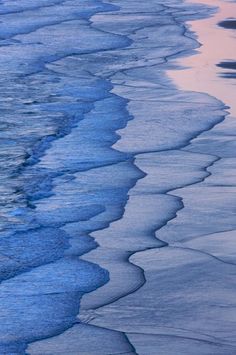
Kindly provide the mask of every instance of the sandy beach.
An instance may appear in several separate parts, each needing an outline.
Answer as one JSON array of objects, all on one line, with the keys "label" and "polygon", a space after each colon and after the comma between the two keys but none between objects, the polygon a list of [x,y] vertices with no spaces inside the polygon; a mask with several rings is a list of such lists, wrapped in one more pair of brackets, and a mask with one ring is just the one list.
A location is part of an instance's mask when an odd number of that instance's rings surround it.
[{"label": "sandy beach", "polygon": [[27,355],[113,355],[117,354],[160,355],[232,355],[236,353],[235,274],[236,191],[235,186],[236,152],[235,57],[235,26],[236,4],[231,1],[211,0],[152,0],[147,2],[113,0],[77,2],[73,0],[37,0],[33,3],[4,0],[0,5],[1,20],[0,73],[0,105],[2,109],[0,155],[1,172],[0,177],[0,273],[1,277],[0,294],[0,354]]},{"label": "sandy beach", "polygon": [[[144,354],[231,354],[235,351],[234,332],[231,325],[234,317],[231,311],[234,306],[234,283],[233,278],[235,261],[230,250],[235,248],[233,229],[235,225],[233,212],[236,197],[233,179],[234,162],[229,145],[234,143],[232,138],[229,143],[228,131],[232,135],[235,128],[234,121],[229,117],[224,121],[229,106],[232,113],[234,92],[229,82],[219,76],[217,64],[226,59],[233,59],[234,44],[228,33],[222,33],[222,29],[217,27],[217,23],[225,18],[233,6],[219,2],[225,11],[219,15],[216,9],[202,7],[198,8],[200,19],[187,22],[190,32],[183,37],[184,32],[180,25],[179,38],[188,46],[179,53],[185,58],[176,60],[180,48],[168,53],[171,38],[166,39],[167,49],[162,39],[162,33],[166,35],[178,33],[177,28],[168,27],[168,32],[153,24],[151,36],[149,28],[135,31],[133,50],[136,54],[135,38],[140,39],[152,61],[157,56],[156,47],[161,49],[165,55],[163,63],[148,65],[141,62],[136,69],[128,68],[110,77],[114,93],[128,99],[128,110],[133,118],[124,129],[118,131],[121,138],[113,147],[119,151],[134,155],[136,168],[144,174],[129,191],[129,198],[121,218],[107,227],[90,234],[100,246],[82,258],[87,261],[97,263],[109,271],[109,281],[106,285],[83,297],[79,317],[81,330],[85,326],[90,338],[99,339],[101,330],[106,340],[100,349],[98,340],[88,346],[86,339],[75,332],[67,332],[56,338],[35,344],[30,349],[32,354],[47,353],[47,349],[66,349],[67,342],[80,347],[84,353],[115,353],[118,349],[109,351],[114,334],[105,337],[107,331],[114,331],[124,337],[119,343],[119,349],[127,353]],[[96,15],[93,19],[95,24],[107,21],[103,28],[108,28],[113,16]],[[211,43],[215,36],[225,44],[224,51],[220,51]],[[119,15],[130,24],[130,12]],[[188,52],[195,47],[198,52],[189,57]],[[181,134],[176,125],[179,117],[184,120],[180,122]],[[191,115],[194,121],[189,122],[191,128],[188,132],[188,119]],[[166,120],[159,123],[160,116]],[[190,68],[181,71],[181,66]],[[177,64],[179,70],[172,70]],[[182,16],[177,12],[178,21]],[[152,50],[152,37],[155,45]],[[169,118],[171,126],[167,127]],[[226,274],[231,276],[225,280]],[[143,42],[142,35],[147,40]]]},{"label": "sandy beach", "polygon": [[[174,80],[181,89],[207,93],[224,102],[231,114],[236,117],[236,110],[234,81],[225,80],[229,78],[230,69],[234,69],[235,65],[236,41],[235,22],[232,18],[236,13],[236,3],[229,1],[200,0],[201,3],[213,7],[215,13],[211,17],[197,21],[187,22],[187,25],[191,32],[196,35],[200,46],[195,55],[189,56],[180,62],[180,66],[187,69],[181,70],[168,71],[169,76]],[[197,0],[191,1],[191,3],[199,3]]]}]

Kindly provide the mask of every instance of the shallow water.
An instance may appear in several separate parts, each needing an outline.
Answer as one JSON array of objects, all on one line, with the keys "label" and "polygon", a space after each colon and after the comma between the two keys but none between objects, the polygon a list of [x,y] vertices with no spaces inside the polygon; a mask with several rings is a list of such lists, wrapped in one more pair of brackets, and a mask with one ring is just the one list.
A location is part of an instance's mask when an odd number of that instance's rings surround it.
[{"label": "shallow water", "polygon": [[[1,268],[0,353],[13,354],[107,354],[130,353],[156,354],[156,350],[167,354],[170,341],[164,342],[160,338],[164,333],[173,343],[176,336],[186,338],[183,347],[195,355],[200,343],[203,353],[209,351],[229,353],[235,347],[228,323],[233,321],[228,313],[222,313],[221,327],[216,322],[221,310],[222,298],[227,297],[227,307],[235,307],[231,294],[233,272],[230,267],[210,263],[207,256],[194,259],[188,245],[200,235],[211,234],[234,227],[233,210],[236,198],[227,184],[232,184],[231,173],[221,176],[227,169],[216,164],[220,156],[232,152],[234,137],[230,141],[223,133],[225,122],[218,135],[225,142],[224,149],[211,137],[192,145],[193,139],[223,121],[226,114],[224,103],[206,94],[179,90],[165,73],[176,65],[175,59],[193,53],[198,44],[191,36],[186,36],[185,21],[206,18],[212,12],[210,7],[184,3],[180,0],[156,1],[147,4],[134,1],[90,1],[80,3],[69,1],[36,1],[33,5],[27,2],[2,1],[0,5],[1,21],[0,27],[2,44],[0,54],[2,126],[1,137],[1,233],[0,252]],[[221,295],[208,322],[203,316],[212,308],[212,296],[217,290],[213,273],[216,268],[222,283],[226,271],[230,276],[224,282],[224,289],[230,286],[230,291]],[[182,296],[192,287],[188,310],[184,306],[186,299],[175,303],[166,294],[177,293]],[[195,203],[196,189],[192,193],[188,185],[197,186],[199,206],[208,205],[199,213],[205,216],[199,227],[199,214],[192,210]],[[201,304],[197,288],[200,281],[210,289],[209,297]],[[196,304],[202,310],[196,327],[188,320]],[[224,191],[215,204],[218,193],[214,176],[225,186]],[[205,279],[192,268],[192,257],[194,263],[207,271]],[[211,252],[211,246],[199,242],[199,248]],[[216,143],[220,151],[217,156],[210,154]],[[213,188],[204,189],[211,174]],[[177,288],[172,286],[172,278],[179,280]],[[204,336],[198,331],[205,323]],[[227,207],[222,202],[228,196]],[[183,211],[182,222],[177,218]],[[180,194],[171,192],[180,188]],[[176,273],[170,274],[174,266]],[[186,279],[181,277],[186,272]]]}]

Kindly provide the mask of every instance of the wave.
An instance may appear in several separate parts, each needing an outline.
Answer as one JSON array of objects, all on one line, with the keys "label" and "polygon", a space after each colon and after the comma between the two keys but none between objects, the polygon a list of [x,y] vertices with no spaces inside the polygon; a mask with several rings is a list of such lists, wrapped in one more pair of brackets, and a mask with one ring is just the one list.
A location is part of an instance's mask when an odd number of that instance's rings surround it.
[{"label": "wave", "polygon": [[[1,313],[1,352],[23,354],[27,351],[32,354],[65,352],[96,353],[136,353],[127,334],[134,325],[123,328],[122,320],[110,311],[123,296],[131,295],[147,283],[142,264],[138,268],[134,253],[153,248],[161,255],[167,244],[163,235],[155,234],[156,230],[166,226],[183,207],[182,198],[169,192],[174,189],[200,182],[208,175],[207,168],[215,161],[215,157],[180,150],[203,131],[208,130],[225,118],[224,105],[215,99],[203,94],[179,92],[164,74],[167,68],[174,65],[170,60],[190,53],[199,45],[190,35],[186,35],[184,21],[188,18],[207,16],[211,9],[183,4],[179,1],[140,3],[136,1],[104,3],[96,0],[78,4],[73,1],[53,2],[38,1],[31,6],[27,3],[7,5],[3,2],[0,6],[3,24],[0,28],[3,40],[0,50],[0,67],[4,75],[1,84],[3,116],[2,147],[3,156],[2,187],[7,193],[3,196],[0,254],[2,262],[0,296],[3,306]],[[134,313],[140,308],[136,296],[126,318],[130,320],[135,314],[134,322],[144,320]],[[106,306],[108,320],[103,323],[96,308]],[[76,317],[80,310],[80,320]],[[87,337],[96,339],[90,342]]]}]

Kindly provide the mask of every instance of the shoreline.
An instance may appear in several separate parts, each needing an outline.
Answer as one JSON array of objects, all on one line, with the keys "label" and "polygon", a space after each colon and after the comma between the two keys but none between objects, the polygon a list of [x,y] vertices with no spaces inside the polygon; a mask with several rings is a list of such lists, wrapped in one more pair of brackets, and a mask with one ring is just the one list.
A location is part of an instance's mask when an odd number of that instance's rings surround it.
[{"label": "shoreline", "polygon": [[[146,350],[143,347],[146,342],[146,338],[149,334],[142,335],[144,330],[143,328],[137,332],[137,336],[135,336],[135,332],[131,330],[122,329],[123,325],[117,325],[113,326],[108,324],[116,319],[112,315],[109,322],[109,314],[107,320],[103,323],[103,307],[106,315],[106,308],[108,305],[108,314],[109,312],[109,303],[114,302],[116,303],[119,299],[125,298],[129,295],[127,293],[122,295],[121,294],[121,298],[116,296],[116,299],[110,300],[106,303],[104,300],[104,296],[111,297],[110,291],[111,281],[109,281],[105,286],[100,288],[96,291],[88,294],[83,297],[81,305],[82,305],[82,320],[86,321],[85,327],[92,327],[96,326],[97,330],[93,329],[91,334],[96,336],[96,332],[99,328],[104,330],[104,336],[106,336],[106,331],[115,331],[126,336],[130,339],[132,339],[131,343],[136,345],[134,347],[138,346],[139,349]],[[160,185],[151,185],[154,190],[147,192],[148,184],[145,183],[145,177],[138,181],[137,185],[141,187],[141,192],[136,191],[136,186],[132,188],[129,194],[131,200],[135,200],[135,195],[140,196],[140,200],[143,204],[143,197],[141,197],[143,192],[148,195],[146,210],[152,198],[153,198],[153,205],[152,205],[149,213],[151,217],[151,221],[147,224],[152,226],[151,230],[152,232],[151,239],[153,239],[153,242],[158,243],[158,239],[154,236],[154,231],[158,231],[162,229],[171,219],[175,220],[177,216],[177,212],[185,207],[179,202],[183,199],[178,196],[174,196],[168,192],[176,189],[178,185],[176,187],[176,182],[168,182],[173,187],[165,190],[165,191],[160,193]],[[160,163],[159,158],[164,159],[163,169],[169,159],[168,152],[175,156],[174,151],[177,150],[180,155],[180,172],[182,172],[184,167],[181,164],[182,156],[185,161],[186,158],[190,159],[190,167],[193,163],[192,170],[192,174],[191,178],[188,182],[183,185],[183,177],[181,173],[180,173],[179,178],[180,180],[178,184],[181,189],[185,187],[197,184],[197,183],[205,180],[209,176],[208,169],[214,162],[215,157],[207,156],[203,157],[201,152],[198,156],[199,161],[196,167],[196,163],[197,153],[189,152],[190,153],[178,150],[178,145],[174,148],[169,148],[165,146],[164,142],[161,150],[161,144],[159,150],[154,150],[151,154],[150,150],[129,151],[129,146],[127,151],[133,153],[136,158],[136,162],[141,159],[145,160],[148,155],[153,154],[155,155],[155,159],[157,159],[156,163],[157,167]],[[132,260],[129,267],[133,268],[132,264],[137,265],[140,263],[135,260],[139,259],[139,255],[149,255],[156,251],[158,253],[160,249],[156,246],[157,249],[153,249],[154,245],[150,244],[150,241],[144,241],[145,233],[150,237],[150,233],[149,229],[144,231],[144,235],[141,235],[141,239],[139,239],[139,246],[140,250],[133,250],[131,259],[135,261],[133,264]],[[223,111],[221,112],[223,108],[222,106],[212,102],[207,100],[203,95],[194,94],[196,97],[196,102],[193,104],[197,107],[201,101],[201,100],[205,101],[205,105],[209,105],[209,112],[215,111],[219,110],[219,113],[215,113],[215,120],[210,125],[210,129],[216,124],[222,120],[224,115]],[[66,331],[64,335],[60,335],[61,341],[57,336],[57,339],[51,339],[39,342],[32,347],[32,344],[30,347],[30,354],[37,354],[37,348],[43,350],[46,355],[46,348],[54,345],[55,347],[55,342],[62,346],[63,342],[64,336],[67,337],[70,331]],[[99,247],[88,254],[84,254],[86,255],[82,258],[91,262],[95,262],[104,267],[106,266],[106,261],[104,266],[103,258],[105,254],[101,247]],[[212,336],[206,336],[201,338],[200,334],[196,333],[194,336],[194,331],[187,331],[188,330],[184,331],[187,340],[188,336],[193,338],[194,341],[200,341],[213,342],[213,346],[215,346]],[[156,212],[155,213],[156,208],[160,214],[160,196],[170,199],[171,207],[170,209],[167,202],[166,209],[162,214],[161,220],[157,221]],[[154,174],[152,179],[158,180],[158,174],[160,174],[160,171],[155,171],[151,165],[149,168],[150,161],[144,164],[144,170],[140,169],[146,173],[148,172],[147,178],[153,174]],[[123,151],[127,149],[125,145],[125,139],[130,141],[130,135],[127,139],[121,132],[121,140],[115,145],[115,149]],[[97,242],[101,245],[104,239],[103,236],[104,230],[93,233],[93,236]],[[126,85],[123,85],[121,92],[121,96],[127,99],[132,103],[132,91],[130,98],[130,93],[124,89]],[[175,94],[177,99],[185,100],[189,100],[189,104],[193,98],[193,96],[187,99],[187,96],[183,94],[182,97]],[[177,336],[183,337],[183,333],[182,334],[180,329],[176,332],[169,333],[169,336]],[[109,237],[103,247],[108,248],[108,256],[111,256],[111,250],[109,246]],[[139,286],[141,287],[133,286],[133,291],[131,294],[144,286],[146,282],[146,278],[144,279],[145,283]],[[128,252],[132,244],[138,241],[130,239],[131,244],[127,244],[126,253]],[[95,313],[93,310],[93,306],[100,297],[101,301],[101,304],[96,306],[95,309]],[[117,222],[113,222],[112,225],[119,225],[120,221],[123,223],[124,215]],[[76,334],[77,344],[79,344],[80,340],[82,345],[84,340],[79,338],[79,334]],[[204,130],[198,130],[200,131],[193,136],[195,137],[189,138],[189,142],[203,131],[206,131],[206,127]],[[117,245],[114,250],[114,256],[116,255],[118,249],[119,251],[119,246]],[[145,265],[146,268],[141,267],[142,272],[146,272],[149,266]],[[148,349],[154,352],[155,355],[156,348],[154,345],[152,349]],[[143,248],[142,243],[147,244],[147,248]],[[125,264],[125,267],[121,276],[127,271]],[[153,228],[154,224],[158,224],[158,228]],[[164,199],[161,204],[161,208],[163,209]],[[116,294],[120,292],[120,287],[119,290],[115,290]],[[122,91],[123,90],[126,96],[122,96]],[[106,287],[108,289],[107,296],[105,291]],[[220,115],[220,111],[222,116],[221,118],[216,118]],[[163,174],[163,178],[166,173],[165,168]],[[144,342],[140,344],[142,336]],[[138,215],[141,217],[142,209]],[[156,335],[156,340],[158,340],[158,332]],[[170,166],[170,172],[173,168],[173,166]],[[137,214],[137,210],[132,207],[135,212]],[[109,259],[107,265],[111,265]],[[114,275],[115,281],[118,275]],[[136,354],[135,350],[133,350],[132,354]],[[172,99],[166,98],[166,103],[167,101]],[[99,308],[102,306],[101,310],[96,308],[98,306]],[[165,326],[163,326],[163,330],[165,333]],[[101,257],[98,256],[101,250]],[[130,121],[131,125],[135,121]],[[163,184],[163,181],[158,181],[158,182]],[[142,223],[147,223],[147,221],[142,221]],[[83,306],[87,303],[88,301],[88,306]],[[149,336],[154,336],[151,332]],[[115,263],[114,268],[118,267]],[[186,147],[184,143],[182,148]],[[113,233],[111,229],[111,238]],[[134,298],[132,302],[138,299]],[[142,353],[140,350],[136,353]],[[164,253],[165,255],[165,248],[163,248]],[[117,80],[125,80],[121,78]],[[194,155],[194,159],[190,158]],[[125,240],[123,237],[123,241],[125,244]],[[187,176],[189,171],[186,171]],[[137,273],[137,268],[134,272]],[[160,327],[158,327],[159,331],[160,334]],[[120,90],[120,88],[118,88],[118,93]],[[190,145],[188,141],[187,146]],[[175,206],[173,209],[173,202]],[[131,217],[132,215],[134,212],[131,212]],[[128,226],[131,224],[127,222]],[[116,233],[114,229],[114,236]],[[168,250],[172,248],[167,247]],[[132,224],[133,224],[132,220],[133,216],[131,219]],[[147,95],[150,95],[149,91]],[[169,91],[167,97],[169,97]],[[175,164],[173,160],[172,164]],[[137,202],[133,204],[137,205]],[[145,219],[148,216],[144,216]],[[91,312],[85,309],[91,310]],[[83,323],[80,326],[81,329]],[[137,165],[140,170],[138,163]],[[123,282],[122,278],[120,281]],[[147,102],[150,100],[148,98]],[[155,208],[155,203],[157,204]],[[101,295],[98,297],[99,293]],[[45,348],[43,344],[47,347]],[[137,92],[134,94],[137,95]],[[90,348],[91,355],[92,353]],[[154,196],[156,193],[156,197]],[[144,257],[144,261],[146,260]],[[127,233],[128,231],[124,232]],[[92,299],[89,301],[87,300]],[[153,161],[153,155],[152,158]],[[127,206],[126,209],[127,212]],[[119,232],[119,226],[118,229]]]}]

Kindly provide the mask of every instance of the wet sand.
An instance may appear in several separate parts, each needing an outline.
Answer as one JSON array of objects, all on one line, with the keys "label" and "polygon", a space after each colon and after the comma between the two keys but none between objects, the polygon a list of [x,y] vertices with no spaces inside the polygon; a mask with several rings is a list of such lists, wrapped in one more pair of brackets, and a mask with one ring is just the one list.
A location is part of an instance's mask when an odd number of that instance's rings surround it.
[{"label": "wet sand", "polygon": [[217,12],[212,16],[208,18],[195,21],[187,22],[188,28],[197,35],[197,40],[201,45],[196,54],[192,56],[177,61],[177,63],[185,69],[181,70],[171,70],[167,73],[180,89],[207,93],[217,98],[230,107],[230,113],[236,117],[235,83],[234,80],[226,80],[233,77],[232,69],[235,69],[236,51],[236,34],[235,27],[236,7],[236,3],[228,1],[212,0],[189,0],[188,2],[199,4],[200,3],[210,6],[214,6]]},{"label": "wet sand", "polygon": [[[8,81],[11,88],[6,97],[19,97],[20,107],[10,102],[11,115],[3,115],[8,130],[7,134],[21,142],[23,152],[31,152],[15,181],[26,194],[26,207],[21,209],[14,201],[11,205],[12,215],[18,216],[22,224],[5,223],[8,229],[13,228],[12,234],[2,236],[0,246],[3,281],[0,287],[1,310],[0,315],[0,353],[41,355],[54,354],[106,355],[110,354],[177,355],[231,355],[236,352],[235,289],[234,241],[236,194],[235,184],[236,158],[236,140],[232,128],[233,117],[225,119],[224,104],[207,94],[178,90],[165,74],[182,55],[193,53],[196,44],[195,40],[186,36],[185,21],[206,17],[212,13],[210,9],[178,0],[152,0],[147,3],[134,0],[115,0],[83,2],[80,15],[77,1],[46,1],[46,7],[43,0],[37,0],[36,12],[29,12],[27,3],[20,9],[0,8],[3,12],[0,33],[10,26],[5,38],[5,46],[0,47],[0,68],[4,75],[1,90],[5,94]],[[229,62],[234,56],[219,56],[211,69],[222,71],[216,64]],[[15,126],[13,118],[18,118],[19,107],[25,114]],[[40,144],[32,143],[37,131]],[[27,129],[23,140],[19,126]],[[221,31],[229,34],[231,30],[220,27]],[[13,154],[19,152],[19,142]],[[220,81],[220,74],[212,77]],[[229,86],[233,80],[225,80]]]}]

